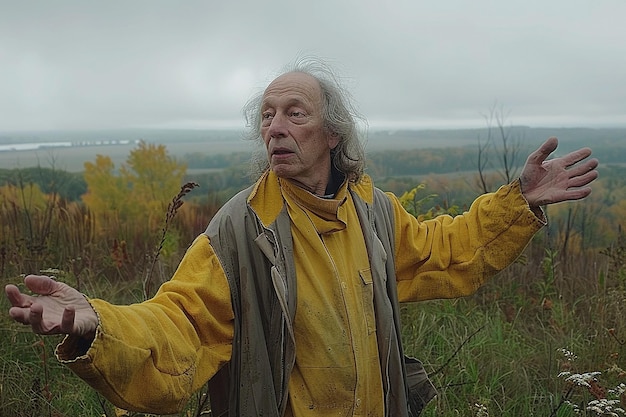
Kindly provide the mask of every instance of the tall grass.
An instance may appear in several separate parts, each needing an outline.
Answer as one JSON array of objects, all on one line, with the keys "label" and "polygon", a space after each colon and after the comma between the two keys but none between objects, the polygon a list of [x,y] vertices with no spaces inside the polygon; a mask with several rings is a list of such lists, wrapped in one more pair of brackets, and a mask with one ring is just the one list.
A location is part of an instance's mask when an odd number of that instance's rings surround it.
[{"label": "tall grass", "polygon": [[[422,359],[440,393],[424,412],[423,416],[596,416],[608,410],[594,407],[599,400],[613,401],[614,408],[625,407],[626,400],[618,387],[626,381],[626,241],[622,232],[609,248],[582,247],[574,235],[568,235],[567,246],[561,236],[550,236],[547,229],[535,238],[519,261],[490,281],[474,295],[463,299],[434,301],[403,306],[403,336],[406,352]],[[23,273],[46,271],[89,295],[124,304],[142,300],[171,275],[191,240],[202,231],[219,206],[217,198],[204,204],[188,203],[181,207],[173,200],[176,217],[168,210],[165,227],[148,230],[141,228],[141,221],[96,229],[92,214],[81,205],[18,187],[10,195],[0,194],[0,276],[3,284],[22,285]],[[88,416],[139,415],[117,410],[52,358],[53,350],[60,337],[39,337],[11,321],[6,314],[0,314],[0,416]],[[204,390],[194,396],[181,416],[200,415],[210,408]],[[7,311],[8,301],[0,296],[0,310]],[[581,375],[590,377],[587,388]]]},{"label": "tall grass", "polygon": [[[80,204],[46,196],[28,187],[14,187],[0,194],[0,276],[3,286],[10,283],[23,288],[23,273],[45,273],[71,285],[92,297],[104,298],[115,303],[126,304],[144,300],[149,292],[171,275],[181,258],[186,247],[179,236],[184,236],[187,242],[204,230],[210,218],[220,207],[209,204],[182,206],[182,198],[197,185],[185,185],[172,201],[162,228],[157,230],[142,229],[143,222],[132,222],[96,230],[94,216]],[[44,338],[13,322],[4,312],[0,317],[0,417],[45,416],[79,416],[126,415],[120,410],[116,410],[95,392],[54,359],[54,348],[62,338],[57,336]],[[205,396],[199,393],[189,407],[195,410]],[[9,309],[8,300],[3,295],[0,299],[0,309],[5,312]]]},{"label": "tall grass", "polygon": [[[440,394],[425,412],[424,416],[546,416],[601,415],[585,408],[589,402],[596,399],[592,392],[584,389],[570,390],[572,384],[559,375],[563,372],[601,372],[597,383],[607,390],[626,382],[626,341],[626,292],[618,275],[609,274],[601,285],[597,279],[602,271],[598,270],[588,278],[581,277],[580,293],[573,292],[570,277],[562,275],[553,253],[546,253],[544,258],[536,258],[538,242],[534,242],[527,252],[526,265],[514,265],[480,289],[476,295],[462,299],[429,302],[405,306],[403,310],[404,330],[403,336],[407,352],[423,359]],[[575,365],[563,357],[563,349],[578,353]],[[597,265],[606,265],[607,261],[599,254],[590,253]],[[532,275],[533,265],[542,265],[543,274]],[[621,407],[626,407],[623,396]]]}]

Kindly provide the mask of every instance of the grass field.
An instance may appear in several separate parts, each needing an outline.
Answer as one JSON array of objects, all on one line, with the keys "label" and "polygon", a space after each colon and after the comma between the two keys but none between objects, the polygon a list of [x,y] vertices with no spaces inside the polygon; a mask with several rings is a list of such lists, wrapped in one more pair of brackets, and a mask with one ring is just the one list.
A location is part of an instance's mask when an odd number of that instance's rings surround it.
[{"label": "grass field", "polygon": [[[555,243],[543,232],[536,237],[519,261],[491,281],[472,296],[463,299],[426,302],[403,306],[403,336],[406,352],[422,360],[440,394],[424,411],[423,416],[460,416],[475,417],[498,416],[574,416],[625,415],[620,410],[626,403],[626,304],[625,239],[619,240],[602,254],[597,249],[584,252],[570,246],[567,253],[559,253]],[[0,314],[0,417],[45,416],[53,417],[142,415],[116,409],[56,361],[53,356],[54,347],[61,338],[38,336]],[[146,250],[142,247],[126,247],[127,261],[122,261],[114,248],[103,248],[110,256],[98,255],[97,248],[76,247],[61,268],[49,272],[92,297],[101,297],[115,303],[126,304],[143,300],[146,263],[133,261]],[[10,270],[32,270],[34,265],[50,265],[50,253],[40,252],[21,257],[21,265],[9,269],[4,245],[2,284],[21,284],[22,277]],[[168,279],[186,244],[181,244],[177,253],[159,261],[157,282]],[[199,391],[180,416],[210,415],[203,394]],[[75,221],[64,218],[64,225],[78,233],[67,242],[81,241]],[[181,229],[187,229],[186,219],[198,218],[198,214],[180,212]],[[595,402],[604,401],[600,413],[588,407]],[[9,303],[3,296],[0,300],[0,310],[6,311]],[[112,259],[120,259],[118,266],[110,265]]]},{"label": "grass field", "polygon": [[[625,415],[620,412],[601,414],[586,409],[592,401],[602,399],[618,401],[616,407],[624,407],[626,375],[626,290],[623,279],[609,276],[601,282],[602,270],[578,271],[564,271],[556,258],[541,254],[541,243],[536,241],[526,254],[526,264],[515,264],[480,290],[476,295],[463,299],[420,303],[403,307],[403,336],[406,352],[421,359],[440,393],[424,412],[423,416],[530,416]],[[0,322],[0,375],[2,379],[0,402],[2,416],[63,416],[142,415],[118,411],[53,359],[53,347],[60,339],[35,336],[20,326],[10,323],[4,314]],[[121,303],[133,302],[140,298],[141,282],[116,282],[99,278],[82,284],[89,294]],[[196,405],[202,398],[200,393],[181,416],[200,415]],[[608,268],[607,260],[597,256],[596,268]],[[6,300],[1,300],[1,309],[6,309]],[[20,282],[16,277],[5,281]],[[572,374],[578,378],[568,381]]]},{"label": "grass field", "polygon": [[[515,417],[626,416],[626,318],[626,239],[619,223],[623,216],[598,215],[598,208],[612,204],[618,209],[625,187],[618,176],[608,179],[613,188],[597,185],[597,201],[587,200],[569,206],[576,208],[553,221],[555,228],[540,231],[519,260],[470,297],[454,300],[439,300],[402,306],[403,336],[406,352],[421,359],[440,393],[422,414],[427,417]],[[202,231],[219,205],[218,201],[187,202],[172,221],[166,243],[160,242],[163,224],[143,226],[144,217],[100,225],[82,204],[43,199],[40,207],[4,198],[0,200],[0,283],[22,285],[22,273],[49,272],[91,297],[103,298],[122,305],[146,299],[145,276],[154,267],[153,287],[169,278],[195,234]],[[54,348],[60,337],[40,337],[8,319],[8,300],[0,296],[0,390],[0,417],[142,416],[118,410],[54,359]],[[194,396],[180,416],[211,415],[202,390]],[[616,236],[607,246],[593,247],[584,238],[590,229],[601,235]],[[205,142],[191,141],[171,148],[173,156],[197,150]],[[62,155],[70,159],[95,158],[96,148],[83,148],[80,153]],[[21,159],[0,152],[0,162],[4,165]],[[114,157],[124,161],[130,148],[120,147]],[[154,248],[165,247],[158,259],[154,259]],[[578,212],[581,228],[573,223]],[[150,389],[150,381],[145,381],[145,389]]]}]

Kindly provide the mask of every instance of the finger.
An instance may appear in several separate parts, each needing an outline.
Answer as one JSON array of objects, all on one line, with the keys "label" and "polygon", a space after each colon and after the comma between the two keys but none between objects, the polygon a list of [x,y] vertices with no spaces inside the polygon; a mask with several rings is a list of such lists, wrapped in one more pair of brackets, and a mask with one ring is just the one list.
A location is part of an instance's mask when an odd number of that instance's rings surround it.
[{"label": "finger", "polygon": [[8,284],[10,285],[5,286],[5,293],[10,302],[13,307],[29,307],[32,303],[32,297],[21,293],[18,287],[14,285]]},{"label": "finger", "polygon": [[551,194],[540,201],[540,205],[553,204],[568,201],[573,201],[583,199],[591,193],[591,188],[576,188],[578,189],[562,190]]},{"label": "finger", "polygon": [[594,172],[598,165],[598,159],[592,159],[590,160],[575,166],[569,167],[568,173],[570,177],[580,176],[585,174],[589,172]]},{"label": "finger", "polygon": [[43,308],[41,305],[34,303],[30,308],[29,316],[28,317],[28,321],[32,328],[34,332],[40,334],[44,333],[42,328],[43,314]]},{"label": "finger", "polygon": [[529,155],[527,162],[530,163],[539,165],[543,163],[549,156],[558,146],[558,139],[555,137],[551,137],[543,143],[538,149]]},{"label": "finger", "polygon": [[598,176],[598,172],[596,171],[590,171],[583,175],[576,176],[571,178],[569,182],[569,187],[581,187],[586,185],[590,183],[595,180]]},{"label": "finger", "polygon": [[592,151],[590,148],[582,148],[567,154],[560,158],[564,162],[566,167],[571,166],[583,160],[591,155]]},{"label": "finger", "polygon": [[591,194],[592,190],[590,187],[581,187],[583,188],[578,188],[568,189],[568,190],[564,192],[563,199],[559,201],[578,200],[579,200],[584,198]]},{"label": "finger", "polygon": [[75,317],[75,311],[74,307],[67,307],[64,311],[62,317],[60,329],[61,332],[68,334],[73,332]]},{"label": "finger", "polygon": [[24,281],[27,287],[34,293],[41,295],[49,295],[57,291],[58,283],[48,276],[33,275],[29,275],[25,277]]},{"label": "finger", "polygon": [[29,323],[30,308],[13,307],[9,309],[9,315],[11,318],[19,323],[27,325],[31,323]]}]

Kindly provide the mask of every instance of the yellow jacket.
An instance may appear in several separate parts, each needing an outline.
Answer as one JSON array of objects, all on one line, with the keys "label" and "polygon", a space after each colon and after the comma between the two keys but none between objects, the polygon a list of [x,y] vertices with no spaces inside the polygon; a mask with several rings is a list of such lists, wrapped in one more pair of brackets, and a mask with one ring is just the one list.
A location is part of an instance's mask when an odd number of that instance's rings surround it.
[{"label": "yellow jacket", "polygon": [[[272,294],[281,294],[274,306],[263,311],[280,311],[284,312],[280,332],[293,335],[277,347],[266,339],[268,368],[284,359],[295,361],[295,342],[293,325],[296,309],[295,286],[284,280],[285,276],[294,276],[297,268],[288,250],[293,248],[290,225],[276,225],[278,219],[285,218],[288,208],[277,178],[270,172],[261,178],[254,187],[243,192],[226,205],[211,223],[206,233],[198,237],[188,250],[172,280],[164,284],[154,298],[146,302],[129,306],[114,306],[102,300],[89,300],[101,319],[94,342],[84,351],[77,340],[68,337],[57,349],[58,358],[119,407],[128,409],[164,413],[174,413],[183,406],[190,395],[215,374],[233,355],[233,338],[237,334],[236,353],[244,341],[278,333],[258,328],[258,334],[248,334],[251,330],[234,317],[252,301],[257,304],[271,303],[272,297],[263,293],[256,300],[236,298],[246,292],[246,288],[235,290],[243,275],[268,277]],[[443,216],[431,221],[419,222],[405,211],[393,195],[387,194],[392,210],[393,248],[393,260],[398,299],[403,302],[455,297],[471,294],[487,279],[511,263],[522,251],[543,222],[533,214],[520,192],[518,181],[493,193],[478,198],[468,212],[454,218]],[[290,375],[278,373],[272,374],[277,416],[287,408],[285,387]],[[235,262],[225,262],[228,257],[235,259],[239,252],[264,254],[252,262],[267,265],[267,271],[238,269]],[[366,175],[358,184],[349,184],[350,194],[370,205],[374,202],[374,188]],[[227,225],[240,223],[259,233],[253,244],[248,238],[233,242],[233,236],[223,232]],[[238,370],[251,373],[242,378],[255,379],[253,359],[238,357]],[[231,217],[234,205],[245,201],[245,216],[237,218]],[[350,212],[356,209],[349,203],[340,205]],[[267,245],[266,240],[277,239],[278,245]],[[264,326],[273,326],[273,320],[262,321]],[[346,227],[362,227],[351,222]],[[287,248],[286,252],[275,248]]]}]

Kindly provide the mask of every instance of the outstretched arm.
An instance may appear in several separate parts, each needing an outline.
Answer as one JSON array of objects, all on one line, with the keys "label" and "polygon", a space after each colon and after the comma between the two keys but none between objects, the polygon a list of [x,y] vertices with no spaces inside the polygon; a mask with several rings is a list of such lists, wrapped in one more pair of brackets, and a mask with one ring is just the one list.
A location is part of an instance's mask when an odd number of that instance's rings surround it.
[{"label": "outstretched arm", "polygon": [[558,147],[558,141],[556,137],[551,137],[534,152],[529,155],[520,177],[522,193],[531,207],[535,208],[544,205],[565,201],[582,199],[591,193],[591,189],[588,185],[598,177],[597,167],[598,159],[587,159],[591,154],[591,149],[583,148],[561,157],[548,160],[549,155]]},{"label": "outstretched arm", "polygon": [[48,276],[30,275],[24,279],[27,288],[35,294],[34,296],[22,293],[15,285],[7,285],[4,290],[12,306],[9,311],[9,315],[16,321],[26,325],[30,325],[35,333],[46,335],[55,334],[68,334],[88,339],[93,339],[98,323],[98,317],[85,297],[77,290]]},{"label": "outstretched arm", "polygon": [[[26,276],[25,281],[31,295],[23,293],[15,286],[9,285],[5,290],[12,306],[8,314],[16,321],[31,326],[34,332],[41,334],[69,333],[55,351],[58,359],[118,407],[130,410],[164,414],[178,413],[193,392],[200,388],[231,357],[234,328],[234,318],[228,281],[206,235],[201,235],[194,242],[185,255],[172,279],[162,285],[155,297],[147,301],[130,305],[114,305],[100,299],[87,299],[77,290],[45,276]],[[147,390],[146,381],[150,382]]]}]

